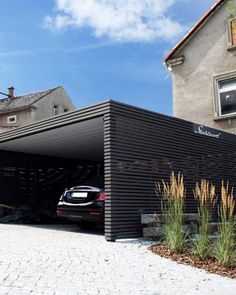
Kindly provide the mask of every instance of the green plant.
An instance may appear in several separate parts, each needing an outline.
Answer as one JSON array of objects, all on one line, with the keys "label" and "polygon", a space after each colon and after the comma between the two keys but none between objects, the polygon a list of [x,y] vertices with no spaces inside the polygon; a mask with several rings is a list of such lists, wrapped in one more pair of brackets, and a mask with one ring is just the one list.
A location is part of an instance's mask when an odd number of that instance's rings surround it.
[{"label": "green plant", "polygon": [[228,0],[227,7],[228,13],[228,17],[231,22],[232,20],[236,15],[236,7],[233,1],[232,0]]},{"label": "green plant", "polygon": [[234,214],[235,202],[233,194],[233,189],[229,192],[229,184],[224,185],[224,182],[222,182],[221,191],[221,202],[219,206],[219,213],[221,222],[219,228],[219,237],[216,244],[215,253],[216,258],[219,263],[224,266],[230,266],[234,263],[235,255],[235,239],[234,235],[235,227]]},{"label": "green plant", "polygon": [[164,240],[166,244],[172,253],[177,253],[182,251],[184,244],[186,235],[183,230],[183,210],[186,191],[185,191],[183,175],[179,173],[176,177],[174,172],[172,172],[170,177],[170,181],[169,183],[162,180],[162,183],[157,183],[157,191],[162,193],[163,201],[166,201],[162,206],[162,211],[164,215],[165,224],[164,225]]},{"label": "green plant", "polygon": [[208,234],[208,225],[211,218],[211,214],[210,209],[214,206],[216,198],[215,189],[215,187],[206,180],[202,179],[200,185],[198,182],[194,190],[194,195],[197,200],[198,200],[199,204],[198,208],[199,216],[199,233],[196,242],[194,242],[193,251],[196,254],[203,260],[208,256],[211,249],[211,245]]}]

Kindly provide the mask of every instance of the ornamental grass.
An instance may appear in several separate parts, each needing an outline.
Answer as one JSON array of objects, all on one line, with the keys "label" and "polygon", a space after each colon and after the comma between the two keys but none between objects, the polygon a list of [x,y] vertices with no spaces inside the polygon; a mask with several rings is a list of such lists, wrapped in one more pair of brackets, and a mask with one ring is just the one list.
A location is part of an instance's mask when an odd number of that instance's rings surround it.
[{"label": "ornamental grass", "polygon": [[173,171],[170,177],[170,181],[166,183],[163,179],[161,185],[159,182],[156,186],[157,192],[161,193],[163,197],[162,210],[165,219],[164,230],[164,241],[167,246],[172,253],[177,253],[182,252],[186,236],[183,229],[183,217],[184,201],[186,196],[186,192],[184,184],[184,179],[182,174],[178,173],[177,177]]},{"label": "ornamental grass", "polygon": [[235,259],[235,245],[236,247],[235,238],[235,223],[234,216],[235,202],[233,194],[233,187],[230,191],[228,181],[225,185],[222,181],[221,192],[221,202],[219,206],[219,215],[220,219],[219,232],[219,236],[216,244],[215,251],[215,256],[218,262],[223,266],[233,266]]},{"label": "ornamental grass", "polygon": [[199,224],[199,231],[197,239],[194,243],[193,248],[193,253],[196,254],[203,260],[208,257],[211,250],[211,243],[208,234],[208,225],[211,220],[211,209],[214,207],[216,200],[215,186],[209,183],[207,180],[203,179],[200,183],[196,183],[196,186],[193,192],[195,198],[198,202]]}]

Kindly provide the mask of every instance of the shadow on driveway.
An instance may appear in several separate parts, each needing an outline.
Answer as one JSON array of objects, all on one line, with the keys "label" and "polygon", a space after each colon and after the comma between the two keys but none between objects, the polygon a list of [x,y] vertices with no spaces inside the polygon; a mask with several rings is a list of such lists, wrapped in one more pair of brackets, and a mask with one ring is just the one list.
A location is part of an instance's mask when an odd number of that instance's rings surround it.
[{"label": "shadow on driveway", "polygon": [[[95,228],[89,229],[91,228],[85,229],[87,228],[80,228],[78,225],[71,223],[67,224],[14,224],[14,226],[21,226],[38,228],[51,230],[60,231],[74,232],[86,234],[91,235],[97,235],[101,236],[104,235],[104,230],[101,228]],[[8,225],[10,225],[9,223]]]}]

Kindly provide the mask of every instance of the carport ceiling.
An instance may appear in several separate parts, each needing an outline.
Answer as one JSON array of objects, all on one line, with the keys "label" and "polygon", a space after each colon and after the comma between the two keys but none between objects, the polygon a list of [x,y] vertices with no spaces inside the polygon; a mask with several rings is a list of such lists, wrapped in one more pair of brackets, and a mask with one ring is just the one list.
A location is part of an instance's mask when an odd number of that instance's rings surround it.
[{"label": "carport ceiling", "polygon": [[51,156],[75,159],[92,160],[96,160],[98,161],[103,160],[104,154],[104,128],[103,115],[101,117],[90,119],[80,122],[70,124],[34,134],[25,136],[0,143],[0,150],[29,153],[34,154]]}]

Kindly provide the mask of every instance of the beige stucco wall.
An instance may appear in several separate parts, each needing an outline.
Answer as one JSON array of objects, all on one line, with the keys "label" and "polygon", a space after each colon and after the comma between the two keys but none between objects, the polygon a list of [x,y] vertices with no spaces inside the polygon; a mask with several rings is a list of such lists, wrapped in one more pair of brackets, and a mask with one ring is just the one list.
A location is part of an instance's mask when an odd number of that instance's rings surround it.
[{"label": "beige stucco wall", "polygon": [[[3,114],[0,117],[0,133],[6,131],[10,130],[13,128],[28,124],[32,123],[31,122],[31,110],[29,109],[27,110],[23,110],[9,113]],[[7,123],[7,119],[9,116],[13,116],[16,115],[16,123]]]},{"label": "beige stucco wall", "polygon": [[185,59],[184,64],[173,67],[173,72],[172,76],[173,84],[173,102],[174,116],[178,117],[215,128],[224,130],[230,132],[236,133],[236,118],[220,120],[216,120],[217,114],[217,109],[214,109],[214,88],[213,77],[234,71],[236,77],[236,49],[230,51],[226,50],[229,44],[227,26],[227,10],[225,4],[221,9],[216,12],[206,24],[202,27],[182,50],[176,54],[176,57],[184,55]]},{"label": "beige stucco wall", "polygon": [[65,91],[63,87],[59,87],[53,91],[49,94],[44,97],[34,104],[34,105],[37,109],[36,110],[32,112],[32,122],[33,122],[47,118],[52,117],[53,115],[53,107],[54,105],[58,105],[60,114],[64,113],[64,109],[66,109],[69,111],[75,110],[75,107],[73,103]]}]

